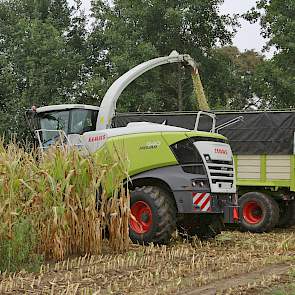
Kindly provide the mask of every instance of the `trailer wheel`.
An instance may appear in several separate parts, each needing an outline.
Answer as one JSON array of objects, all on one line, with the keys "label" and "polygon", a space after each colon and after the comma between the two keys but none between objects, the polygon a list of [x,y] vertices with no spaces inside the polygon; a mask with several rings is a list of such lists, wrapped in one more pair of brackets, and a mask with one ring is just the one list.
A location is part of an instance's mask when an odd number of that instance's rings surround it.
[{"label": "trailer wheel", "polygon": [[282,202],[279,204],[280,212],[279,223],[278,221],[277,227],[283,228],[287,228],[292,226],[295,225],[295,201],[289,201],[288,203],[286,202]]},{"label": "trailer wheel", "polygon": [[241,208],[241,229],[244,231],[257,232],[257,233],[270,231],[272,229],[277,225],[279,218],[279,207],[276,201],[267,195],[259,192],[248,192],[239,198],[239,205]]},{"label": "trailer wheel", "polygon": [[223,215],[217,214],[186,214],[178,221],[177,228],[178,232],[180,236],[187,239],[191,239],[192,237],[196,236],[201,239],[211,239],[218,235],[224,227],[222,220]]},{"label": "trailer wheel", "polygon": [[171,238],[172,233],[175,231],[176,225],[176,208],[170,200],[169,194],[164,190],[158,187],[152,186],[144,186],[142,187],[137,187],[132,191],[130,193],[130,206],[131,214],[129,226],[130,236],[133,243],[147,244],[152,242],[158,244],[166,244]]}]

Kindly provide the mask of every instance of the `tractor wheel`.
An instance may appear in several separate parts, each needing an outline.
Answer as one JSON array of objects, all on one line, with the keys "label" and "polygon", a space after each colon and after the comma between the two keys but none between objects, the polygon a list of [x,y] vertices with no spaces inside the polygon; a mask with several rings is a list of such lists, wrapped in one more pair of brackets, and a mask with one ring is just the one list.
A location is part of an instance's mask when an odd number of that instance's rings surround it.
[{"label": "tractor wheel", "polygon": [[130,208],[131,214],[129,226],[131,240],[135,243],[146,244],[150,243],[163,244],[167,243],[171,238],[172,233],[175,231],[176,225],[176,209],[174,205],[170,200],[169,194],[164,190],[158,187],[152,186],[145,186],[141,187],[136,187],[135,190],[130,192]]},{"label": "tractor wheel", "polygon": [[283,228],[287,228],[292,226],[295,225],[295,201],[291,201],[287,202],[282,202],[279,204],[280,212],[279,223],[278,221],[277,227]]},{"label": "tractor wheel", "polygon": [[178,232],[180,236],[187,239],[191,239],[192,237],[196,236],[201,239],[211,239],[220,234],[224,227],[222,220],[222,215],[218,214],[186,214],[179,220],[177,226]]},{"label": "tractor wheel", "polygon": [[267,232],[273,229],[277,225],[279,218],[279,207],[276,201],[272,198],[265,194],[258,192],[248,192],[239,198],[239,205],[241,208],[241,230],[244,231],[257,232],[255,233]]}]

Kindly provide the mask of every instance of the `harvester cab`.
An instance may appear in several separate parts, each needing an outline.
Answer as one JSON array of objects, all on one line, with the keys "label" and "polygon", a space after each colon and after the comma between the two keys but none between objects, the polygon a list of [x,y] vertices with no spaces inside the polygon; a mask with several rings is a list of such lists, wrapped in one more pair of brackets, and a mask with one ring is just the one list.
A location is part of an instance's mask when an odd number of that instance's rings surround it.
[{"label": "harvester cab", "polygon": [[206,115],[212,119],[212,127],[211,132],[198,131],[198,121],[194,130],[146,122],[129,123],[126,127],[116,128],[111,128],[112,120],[115,114],[116,103],[123,90],[135,79],[149,70],[162,65],[172,63],[183,63],[192,67],[193,71],[197,71],[196,64],[189,55],[181,55],[174,51],[169,56],[157,58],[143,63],[130,70],[113,83],[107,92],[99,108],[94,106],[82,105],[59,105],[36,108],[28,113],[31,122],[34,122],[34,129],[41,148],[45,149],[56,142],[69,146],[75,146],[87,153],[95,153],[103,155],[102,151],[113,153],[123,148],[128,160],[128,187],[131,195],[130,204],[131,215],[130,222],[130,237],[132,241],[142,243],[164,243],[168,242],[176,226],[181,234],[190,236],[197,235],[204,238],[213,237],[221,231],[224,223],[234,223],[238,221],[235,175],[232,152],[226,138],[219,134],[215,133],[215,116],[209,113],[200,113],[197,120]]},{"label": "harvester cab", "polygon": [[[85,133],[96,130],[97,119],[99,110],[99,107],[89,105],[69,104],[63,105],[54,105],[37,108],[33,107],[32,110],[27,111],[26,116],[35,138],[36,138],[41,149],[44,150],[58,142],[62,144],[73,146],[74,145],[79,146],[83,146],[81,139],[78,138]],[[75,143],[70,140],[69,138],[76,139]]]}]

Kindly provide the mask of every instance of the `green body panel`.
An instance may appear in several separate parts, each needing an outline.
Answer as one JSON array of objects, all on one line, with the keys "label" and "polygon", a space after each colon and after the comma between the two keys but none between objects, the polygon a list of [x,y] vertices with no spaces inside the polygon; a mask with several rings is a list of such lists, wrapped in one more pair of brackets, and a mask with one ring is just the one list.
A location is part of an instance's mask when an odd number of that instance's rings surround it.
[{"label": "green body panel", "polygon": [[187,138],[187,135],[183,132],[164,132],[166,133],[161,133],[166,144],[169,146],[175,143],[183,140]]},{"label": "green body panel", "polygon": [[236,177],[237,175],[238,164],[237,155],[233,155],[234,166],[235,172]]},{"label": "green body panel", "polygon": [[111,138],[107,141],[107,147],[110,154],[116,153],[116,151],[120,151],[120,153],[125,154],[126,159],[128,159],[128,171],[129,177],[145,171],[153,169],[177,164],[177,161],[175,157],[169,147],[166,143],[164,137],[161,133],[146,133],[144,134],[137,134],[124,136],[120,136]]},{"label": "green body panel", "polygon": [[179,164],[170,148],[170,145],[190,137],[194,137],[198,136],[214,138],[224,138],[223,136],[216,134],[191,131],[193,132],[167,132],[147,133],[119,136],[108,139],[106,146],[110,154],[114,154],[119,151],[120,153],[125,154],[126,159],[128,159],[128,171],[129,177],[140,173],[146,171],[167,166]]},{"label": "green body panel", "polygon": [[295,155],[294,155],[292,156],[291,157],[291,185],[290,187],[291,191],[295,191]]},{"label": "green body panel", "polygon": [[266,161],[266,155],[261,155],[260,158],[260,180],[263,182],[267,182]]},{"label": "green body panel", "polygon": [[205,137],[225,139],[222,135],[204,132],[193,131],[181,132],[158,132],[152,133],[132,134],[119,136],[108,138],[104,146],[95,153],[102,163],[108,164],[115,163],[121,163],[120,166],[116,167],[111,174],[108,175],[107,180],[107,191],[111,193],[113,184],[117,182],[122,175],[123,171],[128,172],[128,175],[123,176],[124,179],[131,177],[140,173],[154,169],[178,164],[177,160],[170,148],[170,145],[190,137]]},{"label": "green body panel", "polygon": [[245,178],[241,179],[238,174],[239,166],[238,156],[236,154],[234,157],[235,162],[235,166],[237,181],[237,185],[239,189],[244,191],[249,186],[249,191],[254,187],[262,187],[260,188],[273,191],[278,191],[282,189],[286,189],[293,192],[295,191],[295,155],[291,155],[287,156],[289,160],[290,168],[290,175],[289,179],[281,179],[278,177],[274,179],[268,179],[267,174],[267,155],[260,155],[260,179],[250,179]]}]

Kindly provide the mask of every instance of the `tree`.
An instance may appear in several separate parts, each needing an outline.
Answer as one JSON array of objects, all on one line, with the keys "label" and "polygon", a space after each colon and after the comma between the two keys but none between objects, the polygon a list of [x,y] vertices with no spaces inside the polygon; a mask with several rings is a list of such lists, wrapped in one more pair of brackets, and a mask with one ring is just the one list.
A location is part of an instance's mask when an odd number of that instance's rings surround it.
[{"label": "tree", "polygon": [[207,71],[206,75],[211,76],[206,87],[209,97],[212,97],[211,102],[213,99],[213,105],[218,109],[246,109],[257,102],[256,94],[252,86],[254,77],[259,64],[263,63],[263,56],[252,50],[241,53],[237,47],[228,46],[226,47],[217,48],[213,49],[206,64],[205,71]]},{"label": "tree", "polygon": [[87,60],[87,49],[85,28],[86,20],[83,15],[68,7],[66,0],[8,0],[0,3],[0,61],[1,65],[0,80],[1,96],[1,111],[9,123],[8,129],[4,123],[0,128],[8,133],[7,136],[12,133],[18,133],[18,138],[25,137],[28,129],[24,122],[24,110],[35,104],[39,106],[44,105],[77,101],[83,91],[81,86],[86,76],[85,67]]},{"label": "tree", "polygon": [[[139,63],[152,58],[166,55],[175,49],[181,53],[187,53],[201,63],[201,76],[206,87],[211,77],[203,75],[204,71],[202,65],[207,60],[211,50],[217,43],[223,45],[231,43],[232,32],[228,31],[227,26],[236,25],[236,20],[227,16],[219,16],[217,6],[224,1],[216,0],[188,0],[184,1],[140,0],[133,1],[123,0],[115,0],[111,6],[107,1],[93,1],[93,15],[95,19],[95,26],[91,36],[93,44],[102,42],[104,46],[104,51],[96,56],[96,61],[100,68],[102,60],[109,73],[100,78],[102,88],[106,89],[114,79]],[[123,96],[119,102],[120,109],[129,111],[144,110],[178,110],[195,108],[195,103],[192,96],[192,84],[190,76],[190,69],[185,69],[180,65],[172,65],[154,69],[132,83]],[[209,97],[210,102],[214,101]]]},{"label": "tree", "polygon": [[259,66],[257,72],[253,86],[256,91],[258,96],[264,100],[264,105],[270,108],[284,108],[295,107],[295,47],[295,4],[293,0],[261,0],[257,2],[257,5],[244,17],[252,22],[260,21],[262,28],[262,35],[268,39],[267,48],[272,46],[276,48],[277,52],[271,60],[267,61]]}]

